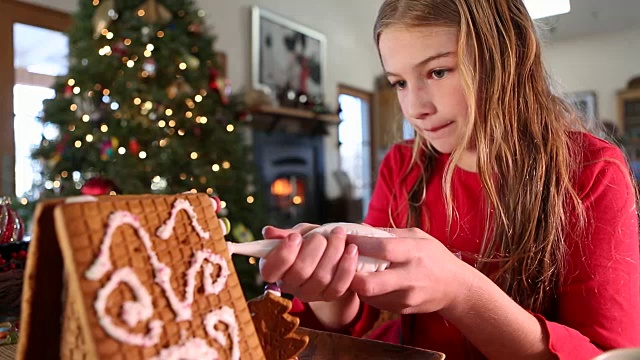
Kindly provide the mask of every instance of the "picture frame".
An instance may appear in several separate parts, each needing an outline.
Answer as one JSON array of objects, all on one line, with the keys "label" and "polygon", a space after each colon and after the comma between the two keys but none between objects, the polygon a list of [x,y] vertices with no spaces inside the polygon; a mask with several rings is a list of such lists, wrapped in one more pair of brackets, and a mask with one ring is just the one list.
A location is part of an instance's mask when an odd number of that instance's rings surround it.
[{"label": "picture frame", "polygon": [[298,94],[304,94],[311,99],[323,99],[326,69],[327,40],[325,35],[317,31],[257,6],[251,7],[252,15],[252,84],[255,89],[259,89],[275,97],[280,93],[293,90]]},{"label": "picture frame", "polygon": [[583,117],[586,122],[591,123],[597,121],[598,119],[597,97],[595,91],[583,91],[581,92],[574,92],[568,94],[568,98],[571,103],[578,112]]}]

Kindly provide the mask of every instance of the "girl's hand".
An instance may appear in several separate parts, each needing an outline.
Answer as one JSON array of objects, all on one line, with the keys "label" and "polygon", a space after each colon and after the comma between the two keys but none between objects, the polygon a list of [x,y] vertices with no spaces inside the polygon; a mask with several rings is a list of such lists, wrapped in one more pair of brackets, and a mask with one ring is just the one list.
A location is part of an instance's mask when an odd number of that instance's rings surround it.
[{"label": "girl's hand", "polygon": [[318,233],[308,233],[318,225],[306,224],[300,224],[289,230],[267,227],[263,231],[264,238],[284,238],[283,242],[260,261],[260,269],[263,279],[267,282],[277,282],[283,292],[291,294],[304,302],[333,301],[343,297],[348,291],[356,270],[358,252],[356,245],[346,245],[346,230],[340,226],[336,228],[326,237]]},{"label": "girl's hand", "polygon": [[376,238],[348,235],[348,243],[357,245],[360,255],[391,261],[391,266],[380,273],[356,273],[350,289],[357,293],[361,300],[381,309],[403,314],[436,312],[448,308],[456,301],[464,298],[474,275],[474,269],[455,256],[438,240],[418,229],[384,229],[396,235],[396,238]]}]

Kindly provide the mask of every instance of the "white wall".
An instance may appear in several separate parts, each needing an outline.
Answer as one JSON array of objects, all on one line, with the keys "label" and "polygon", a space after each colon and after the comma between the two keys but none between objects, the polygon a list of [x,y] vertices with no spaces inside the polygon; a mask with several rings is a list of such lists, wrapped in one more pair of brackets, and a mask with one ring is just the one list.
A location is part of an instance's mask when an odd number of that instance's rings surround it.
[{"label": "white wall", "polygon": [[598,103],[598,111],[600,119],[612,120],[621,126],[617,108],[617,92],[626,88],[628,81],[633,78],[640,75],[640,28],[636,27],[622,32],[610,34],[586,37],[563,41],[547,45],[544,50],[546,65],[560,83],[563,90],[568,92],[581,91],[596,91]]},{"label": "white wall", "polygon": [[[251,84],[251,34],[250,9],[252,5],[257,5],[325,34],[327,38],[327,71],[325,79],[325,89],[326,103],[333,109],[337,108],[337,84],[342,83],[366,90],[373,90],[375,77],[382,72],[372,39],[372,29],[376,14],[382,0],[216,0],[197,0],[197,5],[207,13],[207,23],[217,38],[216,48],[226,53],[228,57],[228,70],[234,89],[239,90]],[[325,141],[325,161],[327,196],[331,198],[339,195],[338,187],[331,173],[338,168],[337,130],[335,126]],[[23,0],[23,1],[71,12],[77,9],[78,0]]]}]

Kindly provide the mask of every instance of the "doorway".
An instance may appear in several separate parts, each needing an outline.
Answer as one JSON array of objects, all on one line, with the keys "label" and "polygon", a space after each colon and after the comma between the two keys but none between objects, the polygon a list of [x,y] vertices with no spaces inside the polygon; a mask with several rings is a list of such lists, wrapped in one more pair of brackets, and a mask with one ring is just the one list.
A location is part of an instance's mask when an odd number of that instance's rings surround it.
[{"label": "doorway", "polygon": [[64,32],[71,26],[72,18],[69,14],[55,10],[11,0],[2,0],[0,5],[0,50],[6,56],[0,57],[0,195],[11,196],[22,196],[28,193],[34,180],[34,164],[30,159],[31,148],[39,144],[42,135],[55,136],[55,129],[44,129],[38,118],[42,105],[42,101],[53,96],[52,84],[57,76],[66,74],[67,68],[68,41]]}]

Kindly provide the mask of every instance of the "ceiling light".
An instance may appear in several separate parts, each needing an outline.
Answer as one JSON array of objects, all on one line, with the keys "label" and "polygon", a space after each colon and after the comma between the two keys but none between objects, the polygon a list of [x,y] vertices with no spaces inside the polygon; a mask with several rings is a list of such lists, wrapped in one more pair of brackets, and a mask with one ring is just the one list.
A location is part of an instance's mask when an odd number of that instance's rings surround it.
[{"label": "ceiling light", "polygon": [[546,17],[568,13],[571,9],[570,0],[523,0],[524,3],[530,15],[533,19],[537,19]]}]

